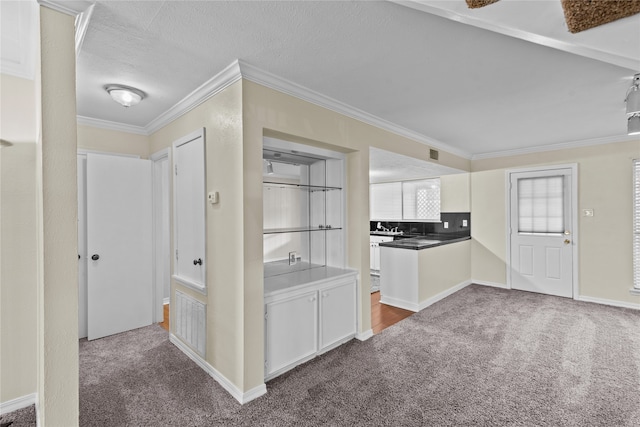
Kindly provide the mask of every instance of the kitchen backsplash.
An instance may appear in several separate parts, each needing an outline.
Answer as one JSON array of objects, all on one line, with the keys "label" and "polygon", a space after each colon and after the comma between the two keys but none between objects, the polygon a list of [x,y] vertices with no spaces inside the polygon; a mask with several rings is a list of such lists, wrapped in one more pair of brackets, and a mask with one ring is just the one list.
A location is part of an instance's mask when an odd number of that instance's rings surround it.
[{"label": "kitchen backsplash", "polygon": [[[470,215],[469,211],[459,213],[441,213],[441,222],[409,222],[405,221],[399,222],[391,221],[370,221],[370,231],[376,231],[377,224],[380,222],[381,226],[390,229],[398,227],[398,231],[403,231],[404,234],[420,235],[433,234],[457,234],[461,236],[469,236],[471,228]],[[444,222],[448,222],[448,228],[444,228]],[[467,226],[462,226],[465,219]]]}]

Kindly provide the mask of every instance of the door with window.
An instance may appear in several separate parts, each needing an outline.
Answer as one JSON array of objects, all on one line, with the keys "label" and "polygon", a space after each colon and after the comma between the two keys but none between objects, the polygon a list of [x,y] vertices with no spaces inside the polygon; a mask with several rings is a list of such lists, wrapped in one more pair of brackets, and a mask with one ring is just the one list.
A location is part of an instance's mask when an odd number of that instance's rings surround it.
[{"label": "door with window", "polygon": [[573,168],[559,168],[530,171],[513,172],[509,174],[510,186],[510,224],[509,228],[510,238],[510,261],[509,272],[511,288],[521,290],[565,297],[573,297],[573,252],[575,248],[573,235],[572,188]]}]

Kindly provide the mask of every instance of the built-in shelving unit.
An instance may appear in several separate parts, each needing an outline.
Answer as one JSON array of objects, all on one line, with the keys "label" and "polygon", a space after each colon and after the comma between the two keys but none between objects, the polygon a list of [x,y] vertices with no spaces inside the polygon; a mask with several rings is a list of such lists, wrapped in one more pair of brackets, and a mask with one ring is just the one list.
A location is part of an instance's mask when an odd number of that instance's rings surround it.
[{"label": "built-in shelving unit", "polygon": [[307,146],[265,138],[263,154],[263,242],[265,313],[265,380],[272,378],[319,354],[353,338],[356,332],[357,271],[345,269],[345,243],[343,225],[344,212],[343,203],[344,160],[342,154]]}]

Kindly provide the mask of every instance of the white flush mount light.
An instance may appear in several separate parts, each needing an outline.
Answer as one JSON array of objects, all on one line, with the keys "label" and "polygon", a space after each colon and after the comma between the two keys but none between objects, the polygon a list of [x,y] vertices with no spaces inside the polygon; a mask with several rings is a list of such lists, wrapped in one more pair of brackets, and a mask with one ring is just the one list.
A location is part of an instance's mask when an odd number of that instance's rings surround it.
[{"label": "white flush mount light", "polygon": [[146,94],[138,89],[128,86],[111,84],[106,86],[105,85],[105,89],[110,95],[113,100],[123,106],[128,107],[136,105],[143,99],[146,97]]}]

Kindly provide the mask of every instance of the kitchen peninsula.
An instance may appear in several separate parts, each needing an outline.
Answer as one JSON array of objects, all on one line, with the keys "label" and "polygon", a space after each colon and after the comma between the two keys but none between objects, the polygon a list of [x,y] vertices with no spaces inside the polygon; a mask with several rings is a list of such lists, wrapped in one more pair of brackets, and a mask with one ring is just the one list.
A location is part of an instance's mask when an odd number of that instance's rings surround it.
[{"label": "kitchen peninsula", "polygon": [[[469,213],[443,213],[442,222],[426,225],[427,229],[420,234],[408,233],[396,236],[393,241],[380,243],[380,285],[381,303],[417,312],[469,284],[470,276],[470,257],[471,245]],[[372,229],[372,234],[377,233]]]}]

